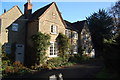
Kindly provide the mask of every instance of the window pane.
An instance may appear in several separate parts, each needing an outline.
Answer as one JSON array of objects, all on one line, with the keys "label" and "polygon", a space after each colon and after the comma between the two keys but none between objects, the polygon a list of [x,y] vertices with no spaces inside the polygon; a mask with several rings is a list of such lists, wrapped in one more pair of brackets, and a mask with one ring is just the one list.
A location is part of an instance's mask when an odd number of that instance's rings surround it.
[{"label": "window pane", "polygon": [[53,43],[51,43],[50,48],[50,55],[53,55]]},{"label": "window pane", "polygon": [[57,43],[53,42],[52,44],[51,42],[50,49],[50,55],[52,56],[56,56],[57,54]]},{"label": "window pane", "polygon": [[51,27],[51,33],[57,33],[57,26],[53,25]]},{"label": "window pane", "polygon": [[51,27],[51,31],[53,34],[53,24]]},{"label": "window pane", "polygon": [[54,46],[54,55],[57,55],[57,43],[55,43]]},{"label": "window pane", "polygon": [[77,38],[77,33],[75,31],[74,36],[74,38]]},{"label": "window pane", "polygon": [[72,51],[77,52],[77,44],[76,46],[75,44],[74,49],[74,50]]},{"label": "window pane", "polygon": [[56,33],[56,26],[54,26],[53,29],[54,33]]},{"label": "window pane", "polygon": [[12,25],[12,30],[14,31],[18,31],[18,24],[14,23]]}]

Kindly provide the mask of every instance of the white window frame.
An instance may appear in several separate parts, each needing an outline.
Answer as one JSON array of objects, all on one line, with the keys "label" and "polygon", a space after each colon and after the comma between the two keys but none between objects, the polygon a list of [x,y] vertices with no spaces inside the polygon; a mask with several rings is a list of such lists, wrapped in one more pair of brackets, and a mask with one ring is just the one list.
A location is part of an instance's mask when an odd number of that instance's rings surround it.
[{"label": "white window frame", "polygon": [[[49,53],[49,57],[57,57],[57,49],[56,51],[56,55],[54,51],[56,50],[55,49],[56,42],[51,42],[49,43],[54,45],[52,46],[53,48],[52,52],[53,50],[53,55],[50,55],[51,52]],[[51,51],[50,49],[48,50]],[[51,45],[50,46],[51,48]],[[57,46],[56,45],[56,47],[57,47]]]},{"label": "white window frame", "polygon": [[78,37],[78,36],[77,32],[74,32],[74,39],[77,39]]},{"label": "white window frame", "polygon": [[75,52],[73,49],[73,54],[77,54],[78,52],[78,48],[77,44],[75,45],[74,46],[74,50],[76,48]]},{"label": "white window frame", "polygon": [[17,23],[13,23],[12,26],[12,31],[16,31],[17,33],[19,26]]},{"label": "white window frame", "polygon": [[69,29],[65,29],[65,35],[69,38],[71,38],[70,30]]},{"label": "white window frame", "polygon": [[[52,25],[50,26],[50,32],[51,34],[57,34],[57,26],[56,25]],[[52,27],[53,27],[53,30],[52,30]],[[52,31],[54,31],[52,32]]]}]

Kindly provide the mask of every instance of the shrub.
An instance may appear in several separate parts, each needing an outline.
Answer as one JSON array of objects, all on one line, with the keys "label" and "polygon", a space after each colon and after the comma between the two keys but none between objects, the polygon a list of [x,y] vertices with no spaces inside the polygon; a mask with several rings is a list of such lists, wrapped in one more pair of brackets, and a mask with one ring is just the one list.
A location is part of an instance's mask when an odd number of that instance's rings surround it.
[{"label": "shrub", "polygon": [[38,33],[32,36],[33,46],[34,44],[34,49],[36,53],[36,55],[34,56],[36,56],[35,60],[35,64],[40,65],[45,64],[47,58],[46,55],[46,51],[48,48],[50,44],[50,36],[48,34],[44,34],[40,32],[38,32]]},{"label": "shrub", "polygon": [[109,41],[105,41],[104,44],[104,52],[103,57],[106,69],[110,69],[112,71],[116,71],[117,73],[119,66],[119,45],[115,42],[111,41],[113,42]]},{"label": "shrub", "polygon": [[12,66],[7,66],[5,69],[5,74],[14,73],[14,67]]},{"label": "shrub", "polygon": [[53,58],[47,61],[47,65],[49,69],[62,66],[63,62],[64,64],[63,58],[59,57],[55,58]]},{"label": "shrub", "polygon": [[91,57],[86,54],[85,54],[81,56],[81,61],[88,61],[90,58]]},{"label": "shrub", "polygon": [[73,55],[69,58],[70,63],[71,62],[80,63],[86,61],[87,61],[91,58],[89,56],[84,54],[85,55],[80,56],[80,54],[75,54]]},{"label": "shrub", "polygon": [[65,35],[61,33],[60,32],[57,38],[58,48],[59,52],[59,56],[62,57],[63,57],[63,59],[68,57],[69,56],[65,54],[68,52],[69,52],[70,48],[70,44],[69,40],[66,35]]},{"label": "shrub", "polygon": [[55,69],[61,67],[69,66],[73,65],[73,63],[66,61],[61,57],[57,57],[55,58],[49,59],[46,64],[42,65],[41,69],[42,68],[51,69]]}]

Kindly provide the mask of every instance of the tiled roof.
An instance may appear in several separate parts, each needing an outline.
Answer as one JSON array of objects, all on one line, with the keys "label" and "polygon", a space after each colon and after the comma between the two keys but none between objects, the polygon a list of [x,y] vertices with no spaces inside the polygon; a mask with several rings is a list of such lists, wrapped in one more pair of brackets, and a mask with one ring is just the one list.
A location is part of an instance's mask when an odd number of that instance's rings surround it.
[{"label": "tiled roof", "polygon": [[86,20],[74,22],[75,23],[71,23],[65,20],[64,20],[67,26],[67,29],[70,29],[78,32],[82,32],[81,31],[83,28],[85,24]]},{"label": "tiled roof", "polygon": [[66,20],[64,20],[64,21],[67,26],[66,28],[68,29],[72,29],[72,23]]},{"label": "tiled roof", "polygon": [[72,23],[73,28],[77,31],[81,31],[83,28],[86,22],[86,20],[82,20],[84,21],[79,21]]},{"label": "tiled roof", "polygon": [[43,15],[47,9],[53,4],[55,4],[55,6],[62,21],[65,27],[66,27],[66,25],[64,21],[58,8],[55,2],[53,2],[39,9],[33,13],[31,18],[30,21],[33,20],[38,19],[41,15],[42,17],[42,13]]},{"label": "tiled roof", "polygon": [[37,19],[39,18],[37,17],[39,17],[50,7],[53,3],[53,2],[39,9],[32,14],[32,19],[31,17],[32,20]]}]

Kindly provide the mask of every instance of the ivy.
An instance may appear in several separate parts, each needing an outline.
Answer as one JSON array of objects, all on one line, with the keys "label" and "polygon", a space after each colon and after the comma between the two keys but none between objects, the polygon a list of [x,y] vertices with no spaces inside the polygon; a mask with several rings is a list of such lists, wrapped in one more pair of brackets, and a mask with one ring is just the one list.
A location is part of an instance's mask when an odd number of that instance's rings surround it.
[{"label": "ivy", "polygon": [[47,50],[50,44],[50,36],[48,34],[44,34],[40,32],[38,32],[38,33],[32,36],[32,38],[34,49],[36,53],[36,60],[35,61],[37,65],[41,65],[44,64],[47,58],[46,54],[46,50]]},{"label": "ivy", "polygon": [[70,42],[67,36],[61,33],[60,32],[57,38],[58,47],[59,55],[61,58],[62,56],[64,60],[66,58],[67,60],[68,56],[66,53],[70,51]]}]

